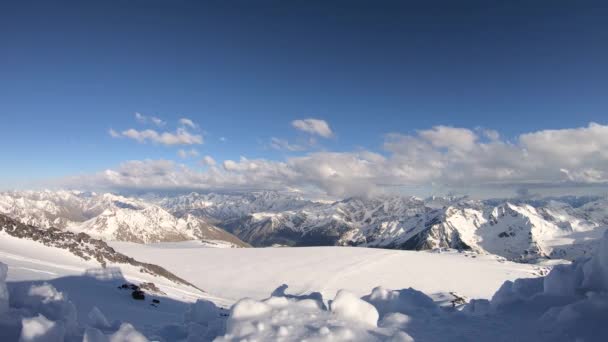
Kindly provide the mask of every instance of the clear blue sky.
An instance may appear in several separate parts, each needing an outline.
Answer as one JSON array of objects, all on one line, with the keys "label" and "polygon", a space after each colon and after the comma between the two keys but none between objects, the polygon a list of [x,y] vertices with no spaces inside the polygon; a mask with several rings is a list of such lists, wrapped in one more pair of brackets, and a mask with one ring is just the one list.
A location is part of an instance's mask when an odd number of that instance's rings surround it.
[{"label": "clear blue sky", "polygon": [[0,8],[0,153],[2,157],[0,176],[6,182],[98,171],[132,159],[177,159],[176,148],[111,138],[107,130],[146,129],[133,118],[136,111],[168,122],[162,130],[175,131],[178,118],[187,117],[199,124],[205,143],[196,147],[200,154],[218,159],[261,158],[276,160],[303,153],[269,148],[268,142],[273,136],[295,143],[307,138],[291,126],[292,119],[321,118],[329,123],[335,137],[324,139],[313,149],[337,151],[380,150],[385,132],[410,133],[440,125],[470,128],[483,127],[498,130],[506,139],[531,131],[586,126],[589,122],[608,123],[608,4],[604,1],[282,1],[26,1],[1,2]]}]

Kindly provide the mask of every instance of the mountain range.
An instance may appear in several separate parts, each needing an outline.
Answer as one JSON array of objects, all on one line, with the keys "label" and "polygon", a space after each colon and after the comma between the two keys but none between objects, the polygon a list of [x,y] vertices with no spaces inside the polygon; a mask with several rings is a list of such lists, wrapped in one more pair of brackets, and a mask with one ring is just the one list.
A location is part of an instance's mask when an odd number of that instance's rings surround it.
[{"label": "mountain range", "polygon": [[23,191],[0,193],[0,212],[24,223],[44,228],[52,227],[78,232],[84,232],[100,239],[144,243],[192,240],[213,241],[230,247],[303,246],[318,246],[333,245],[415,250],[440,250],[446,248],[492,254],[511,260],[527,262],[543,258],[574,259],[588,254],[596,247],[598,239],[608,225],[608,199],[600,197],[579,198],[573,197],[539,199],[487,200],[472,200],[465,197],[434,197],[423,199],[409,196],[387,195],[368,198],[351,198],[334,202],[308,200],[291,193],[269,192],[257,192],[222,194],[214,193],[193,193],[169,196],[150,194],[136,197],[73,191]]}]

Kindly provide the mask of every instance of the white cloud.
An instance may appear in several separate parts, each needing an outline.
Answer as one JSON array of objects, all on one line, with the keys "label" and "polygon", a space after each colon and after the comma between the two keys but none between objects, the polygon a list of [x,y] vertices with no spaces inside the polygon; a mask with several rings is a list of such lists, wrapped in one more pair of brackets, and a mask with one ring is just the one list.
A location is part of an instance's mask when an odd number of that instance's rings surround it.
[{"label": "white cloud", "polygon": [[129,129],[119,133],[113,130],[110,131],[110,135],[114,137],[120,137],[118,136],[129,138],[137,141],[141,143],[151,142],[166,145],[186,145],[203,144],[203,138],[201,135],[193,134],[182,128],[178,128],[175,133],[167,132],[159,132],[150,129],[144,130]]},{"label": "white cloud", "polygon": [[495,141],[499,139],[500,137],[500,133],[495,130],[487,129],[483,129],[482,132],[484,136],[490,140]]},{"label": "white cloud", "polygon": [[327,122],[323,120],[317,119],[309,118],[305,119],[295,120],[291,123],[293,127],[301,131],[311,134],[320,136],[326,138],[332,137],[333,133]]},{"label": "white cloud", "polygon": [[435,147],[441,147],[450,149],[469,150],[473,147],[477,138],[476,134],[470,130],[463,128],[456,128],[445,126],[436,126],[431,129],[418,132],[419,137],[425,140]]},{"label": "white cloud", "polygon": [[201,161],[201,165],[202,164],[205,166],[212,166],[216,165],[216,163],[215,159],[208,155],[205,155]]},{"label": "white cloud", "polygon": [[199,155],[198,151],[196,149],[192,149],[188,150],[187,150],[182,149],[178,150],[178,156],[183,159],[189,158],[192,157],[198,157]]},{"label": "white cloud", "polygon": [[197,125],[190,119],[186,118],[183,118],[179,119],[179,124],[185,127],[189,127],[193,129],[197,128]]},{"label": "white cloud", "polygon": [[586,127],[556,130],[544,130],[523,134],[511,142],[497,139],[483,140],[472,130],[439,126],[410,135],[390,134],[385,137],[383,154],[364,150],[356,152],[315,152],[281,161],[241,159],[224,161],[221,168],[210,162],[204,172],[192,170],[181,165],[166,161],[136,161],[125,163],[115,170],[107,170],[98,174],[80,179],[80,184],[87,186],[97,185],[112,188],[134,188],[241,189],[248,188],[284,190],[291,189],[321,191],[333,196],[345,196],[374,193],[385,187],[406,186],[439,186],[447,188],[501,187],[525,188],[533,184],[551,187],[608,184],[608,126],[591,123]]},{"label": "white cloud", "polygon": [[135,117],[137,121],[143,124],[146,124],[151,123],[159,127],[163,126],[167,123],[159,118],[152,116],[146,116],[138,112],[135,112]]}]

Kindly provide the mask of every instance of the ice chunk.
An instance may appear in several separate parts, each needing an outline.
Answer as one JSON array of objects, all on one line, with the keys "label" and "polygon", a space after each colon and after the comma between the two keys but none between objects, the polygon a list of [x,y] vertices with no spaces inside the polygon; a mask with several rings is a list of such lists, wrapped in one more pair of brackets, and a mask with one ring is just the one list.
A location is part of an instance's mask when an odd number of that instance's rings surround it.
[{"label": "ice chunk", "polygon": [[47,283],[44,283],[40,285],[32,285],[29,290],[28,295],[35,297],[40,297],[43,303],[47,303],[61,301],[65,299],[63,294],[55,289],[55,287]]},{"label": "ice chunk", "polygon": [[127,323],[123,323],[120,327],[118,331],[117,331],[109,337],[109,342],[148,342],[148,339],[134,328],[131,324]]},{"label": "ice chunk", "polygon": [[493,296],[490,302],[493,309],[500,309],[506,306],[521,303],[532,298],[536,295],[544,293],[543,292],[543,283],[547,279],[541,278],[532,278],[528,279],[518,279],[513,282],[509,281],[504,282],[503,284]]},{"label": "ice chunk", "polygon": [[375,287],[370,295],[363,297],[364,300],[372,304],[378,311],[381,316],[383,316],[388,313],[397,312],[409,315],[422,313],[433,314],[438,313],[439,309],[432,299],[423,293],[411,288],[400,290],[391,290],[381,287]]},{"label": "ice chunk", "polygon": [[189,309],[185,315],[185,321],[188,322],[203,323],[207,323],[218,318],[220,314],[219,313],[219,308],[213,303],[209,301],[200,299],[195,303],[190,305]]},{"label": "ice chunk", "polygon": [[237,302],[232,308],[230,318],[234,320],[239,320],[257,318],[264,315],[268,314],[272,310],[271,306],[265,303],[255,300],[249,298],[245,298]]},{"label": "ice chunk", "polygon": [[63,323],[68,333],[74,333],[78,328],[76,307],[67,298],[62,292],[57,291],[55,287],[48,283],[36,284],[29,286],[15,287],[11,293],[11,304],[18,308],[25,309],[35,314],[41,314],[49,320]]},{"label": "ice chunk", "polygon": [[376,327],[378,322],[379,316],[378,312],[374,306],[358,297],[349,291],[344,290],[340,290],[330,305],[330,309],[332,313],[341,319],[358,322],[371,327]]},{"label": "ice chunk", "polygon": [[65,328],[61,322],[54,322],[49,320],[42,315],[34,316],[36,317],[22,319],[22,330],[19,342],[63,342],[65,337]]},{"label": "ice chunk", "polygon": [[576,293],[576,289],[579,285],[582,278],[582,273],[578,277],[577,275],[579,268],[571,265],[556,265],[544,279],[544,293],[559,296],[574,296]]}]

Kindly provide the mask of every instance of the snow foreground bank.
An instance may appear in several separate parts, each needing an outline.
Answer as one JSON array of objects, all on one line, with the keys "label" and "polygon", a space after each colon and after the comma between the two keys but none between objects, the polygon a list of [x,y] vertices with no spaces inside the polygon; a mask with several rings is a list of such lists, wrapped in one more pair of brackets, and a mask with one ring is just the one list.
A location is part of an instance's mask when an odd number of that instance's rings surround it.
[{"label": "snow foreground bank", "polygon": [[66,294],[59,292],[50,284],[32,285],[27,288],[7,288],[5,283],[7,267],[0,263],[0,341],[188,341],[325,341],[587,341],[608,341],[608,326],[605,322],[608,315],[608,232],[603,238],[595,255],[577,261],[570,265],[558,265],[544,278],[528,278],[505,282],[489,300],[479,299],[463,304],[455,302],[453,307],[440,307],[427,295],[411,288],[398,290],[377,287],[363,297],[342,289],[330,300],[324,299],[322,294],[290,295],[286,286],[279,287],[265,300],[246,298],[237,301],[226,314],[212,302],[200,300],[188,307],[180,324],[160,325],[141,333],[127,322],[113,321],[98,309],[91,310],[88,314],[78,313]]}]

